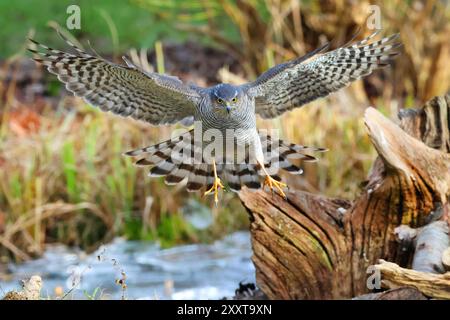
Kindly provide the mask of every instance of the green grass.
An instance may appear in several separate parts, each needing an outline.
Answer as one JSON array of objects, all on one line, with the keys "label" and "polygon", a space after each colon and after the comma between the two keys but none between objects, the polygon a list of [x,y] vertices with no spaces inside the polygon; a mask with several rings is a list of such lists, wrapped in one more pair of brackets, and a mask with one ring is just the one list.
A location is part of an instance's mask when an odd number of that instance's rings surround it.
[{"label": "green grass", "polygon": [[[62,47],[62,41],[48,25],[48,21],[53,21],[65,28],[68,15],[66,12],[68,5],[77,4],[81,10],[81,30],[70,31],[77,37],[90,41],[99,53],[110,53],[114,51],[125,52],[132,47],[142,48],[152,48],[155,41],[169,39],[173,41],[180,41],[185,39],[190,35],[178,31],[174,28],[171,21],[159,19],[155,13],[144,9],[129,1],[105,0],[100,1],[78,0],[80,1],[65,0],[31,1],[25,0],[17,0],[13,1],[0,1],[0,16],[3,24],[0,30],[0,58],[6,58],[15,53],[23,46],[30,30],[35,30],[35,38],[41,42],[54,47]],[[87,42],[82,43],[88,48]]]},{"label": "green grass", "polygon": [[76,164],[75,159],[74,152],[74,146],[73,142],[69,140],[64,143],[62,151],[62,156],[64,176],[65,176],[66,188],[69,198],[69,202],[79,202],[79,194],[77,184]]}]

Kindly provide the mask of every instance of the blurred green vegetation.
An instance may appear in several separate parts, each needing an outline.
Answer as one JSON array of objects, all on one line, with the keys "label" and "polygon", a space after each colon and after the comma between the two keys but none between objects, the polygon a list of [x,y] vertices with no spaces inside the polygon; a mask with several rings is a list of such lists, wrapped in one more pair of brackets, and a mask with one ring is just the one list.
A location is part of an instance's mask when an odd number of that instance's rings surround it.
[{"label": "blurred green vegetation", "polygon": [[[91,1],[87,0],[73,1],[50,1],[32,2],[25,0],[19,0],[11,2],[0,1],[0,10],[3,23],[0,32],[0,40],[3,45],[0,54],[4,58],[16,52],[24,43],[30,30],[35,30],[40,41],[55,47],[60,39],[56,38],[53,30],[48,27],[49,21],[54,21],[65,27],[65,21],[69,15],[66,11],[69,5],[75,4],[81,7],[81,31],[75,30],[75,35],[93,37],[92,41],[111,38],[111,32],[105,19],[100,12],[110,17],[115,22],[119,40],[123,46],[135,46],[139,44],[145,44],[150,45],[154,39],[146,39],[150,34],[144,28],[151,19],[149,13],[130,6],[126,1],[116,1],[112,0],[102,1]],[[97,48],[102,52],[112,52],[111,41]]]},{"label": "blurred green vegetation", "polygon": [[[152,48],[157,40],[180,42],[191,39],[207,44],[213,44],[209,39],[193,36],[192,32],[176,29],[176,23],[189,23],[193,25],[203,25],[207,16],[202,6],[205,5],[211,8],[216,22],[229,38],[237,41],[239,37],[238,29],[233,26],[224,27],[227,22],[218,2],[173,0],[169,1],[111,0],[94,1],[86,0],[56,0],[37,2],[31,2],[27,0],[17,0],[12,2],[0,1],[0,15],[3,22],[0,31],[0,58],[5,58],[17,52],[24,44],[31,29],[36,33],[36,37],[41,42],[53,47],[61,46],[62,41],[49,26],[49,22],[55,22],[62,27],[66,28],[66,20],[70,15],[66,11],[70,5],[78,5],[81,10],[81,29],[70,30],[78,40],[89,40],[94,46],[97,52],[104,54],[110,54],[114,52],[127,52],[131,47],[144,48]],[[117,49],[113,46],[117,44]]]},{"label": "blurred green vegetation", "polygon": [[[304,1],[267,0],[263,1],[202,0],[194,1],[171,0],[93,1],[51,1],[35,2],[17,0],[13,2],[0,1],[0,14],[2,19],[0,59],[7,59],[1,69],[3,76],[0,88],[0,254],[24,259],[41,254],[47,242],[61,242],[90,249],[114,236],[120,235],[132,239],[158,240],[164,247],[185,242],[209,241],[235,230],[248,227],[248,218],[235,194],[225,193],[218,208],[214,207],[210,198],[205,200],[197,194],[188,194],[182,187],[166,186],[161,179],[148,179],[146,169],[133,166],[132,160],[121,155],[125,151],[159,142],[170,137],[171,127],[158,128],[103,113],[74,98],[65,96],[55,77],[46,74],[39,82],[45,85],[47,97],[30,101],[22,100],[20,84],[15,82],[18,61],[27,59],[23,49],[31,30],[40,42],[59,48],[64,48],[62,41],[48,25],[65,25],[68,5],[77,4],[81,9],[81,30],[72,32],[85,46],[88,40],[97,52],[110,56],[126,52],[131,48],[158,48],[157,70],[163,70],[164,47],[157,45],[194,39],[204,45],[220,48],[240,63],[244,73],[236,75],[222,69],[219,78],[224,81],[237,83],[253,78],[269,67],[308,52],[327,39],[335,39],[334,46],[344,43],[353,36],[358,26],[363,26],[359,38],[373,32],[364,28],[370,4],[378,4],[382,11],[383,34],[400,32],[404,48],[402,59],[398,59],[392,68],[385,69],[325,99],[321,99],[272,121],[258,121],[261,128],[280,128],[285,139],[295,143],[327,147],[331,151],[319,156],[319,163],[305,165],[305,175],[301,178],[286,177],[291,187],[338,197],[353,199],[370,169],[376,154],[368,138],[361,119],[366,107],[371,104],[393,118],[400,108],[417,106],[433,96],[445,93],[449,89],[450,13],[447,6],[439,1]],[[206,229],[196,228],[183,213],[189,199],[206,208],[214,220]]]}]

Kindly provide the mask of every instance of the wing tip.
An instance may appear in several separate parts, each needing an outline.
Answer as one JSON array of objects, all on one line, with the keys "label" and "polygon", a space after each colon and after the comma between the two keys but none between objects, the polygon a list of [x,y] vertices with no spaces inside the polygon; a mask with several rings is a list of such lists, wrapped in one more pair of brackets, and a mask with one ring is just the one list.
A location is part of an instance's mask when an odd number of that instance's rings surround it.
[{"label": "wing tip", "polygon": [[122,156],[126,156],[133,157],[141,154],[142,152],[142,150],[140,149],[137,149],[128,151],[122,153]]},{"label": "wing tip", "polygon": [[28,38],[27,40],[35,44],[36,45],[40,45],[40,43],[32,38]]}]

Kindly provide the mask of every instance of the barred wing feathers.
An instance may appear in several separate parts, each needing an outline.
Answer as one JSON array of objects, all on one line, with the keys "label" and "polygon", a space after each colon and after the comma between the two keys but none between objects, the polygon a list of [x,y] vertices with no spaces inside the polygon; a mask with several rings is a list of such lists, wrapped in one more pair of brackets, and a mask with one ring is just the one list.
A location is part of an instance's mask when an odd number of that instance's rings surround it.
[{"label": "barred wing feathers", "polygon": [[178,78],[154,73],[148,73],[133,65],[121,65],[112,63],[101,58],[92,56],[65,39],[68,44],[75,50],[75,54],[55,50],[30,39],[30,41],[36,45],[38,50],[28,48],[34,55],[35,60],[45,65],[50,72],[58,76],[59,80],[65,84],[67,89],[91,104],[98,107],[104,111],[109,111],[118,115],[148,122],[154,125],[172,124],[190,117],[194,114],[197,102],[200,98],[199,93],[193,88],[182,83]]},{"label": "barred wing feathers", "polygon": [[264,118],[273,118],[287,111],[303,105],[318,98],[326,96],[348,85],[352,82],[371,73],[375,69],[388,65],[399,52],[395,50],[402,45],[397,41],[398,34],[387,37],[377,41],[372,40],[377,34],[376,32],[364,40],[324,53],[328,46],[320,48],[298,59],[276,66],[262,74],[255,82],[248,84],[249,94],[255,97],[255,112]]}]

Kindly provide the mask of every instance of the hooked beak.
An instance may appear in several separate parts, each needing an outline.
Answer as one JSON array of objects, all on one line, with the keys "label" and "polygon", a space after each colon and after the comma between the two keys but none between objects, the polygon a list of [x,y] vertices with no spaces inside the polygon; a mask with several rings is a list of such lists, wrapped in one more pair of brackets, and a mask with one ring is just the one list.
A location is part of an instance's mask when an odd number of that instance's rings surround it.
[{"label": "hooked beak", "polygon": [[232,107],[230,106],[232,105],[227,104],[226,106],[226,110],[229,115],[230,112]]}]

